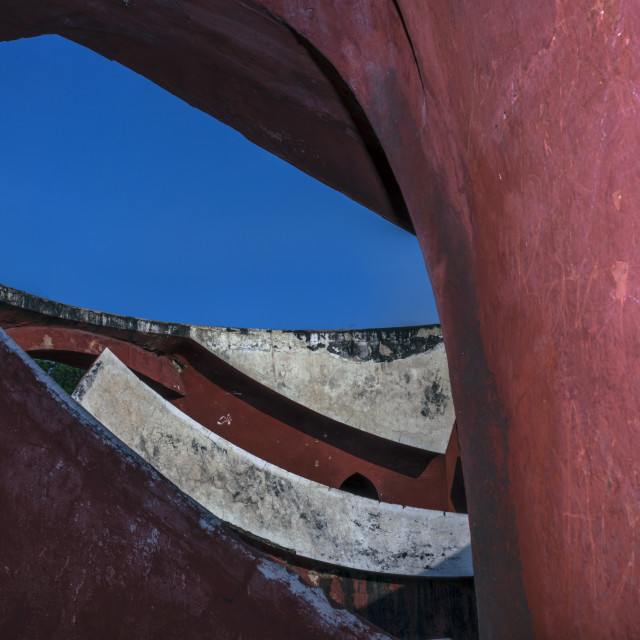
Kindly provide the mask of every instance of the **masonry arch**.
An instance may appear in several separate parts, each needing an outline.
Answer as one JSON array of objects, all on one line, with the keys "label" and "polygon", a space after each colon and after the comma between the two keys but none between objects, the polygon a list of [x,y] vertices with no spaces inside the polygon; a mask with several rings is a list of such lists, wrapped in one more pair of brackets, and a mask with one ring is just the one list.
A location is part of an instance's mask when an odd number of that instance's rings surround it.
[{"label": "masonry arch", "polygon": [[[347,3],[297,4],[288,0],[244,3],[215,0],[201,6],[195,0],[144,5],[126,0],[120,4],[76,4],[75,0],[60,0],[60,5],[37,0],[2,0],[6,20],[0,27],[0,40],[54,32],[121,63],[238,130],[254,142],[404,228],[413,228],[419,237],[435,293],[450,360],[454,402],[463,402],[465,413],[459,420],[462,451],[474,454],[465,458],[464,469],[474,533],[474,555],[480,559],[478,611],[487,621],[495,617],[509,638],[529,624],[518,535],[529,535],[515,524],[517,496],[523,494],[523,478],[511,481],[525,465],[504,465],[507,450],[525,449],[522,443],[505,445],[508,423],[504,379],[495,378],[495,353],[506,351],[484,324],[500,313],[500,300],[479,300],[479,295],[494,292],[507,269],[493,279],[491,269],[482,272],[504,228],[492,217],[503,212],[489,196],[476,218],[473,198],[488,179],[484,163],[476,167],[475,185],[469,176],[470,150],[480,159],[487,155],[469,129],[477,104],[474,91],[451,90],[461,64],[471,70],[472,43],[453,50],[448,44],[463,31],[448,31],[447,12],[437,15],[423,3],[359,3],[357,12]],[[350,90],[367,120],[356,127],[352,110],[296,36],[312,43]],[[398,207],[389,177],[371,155],[377,139],[403,197],[404,207]],[[485,131],[494,131],[495,124],[485,112],[482,122]],[[403,20],[399,6],[414,12],[415,21]],[[468,35],[477,26],[466,5]],[[511,242],[518,235],[519,222],[509,229]],[[507,76],[512,68],[507,64],[496,71]],[[503,603],[509,601],[509,620],[505,619]],[[478,51],[490,69],[489,53]],[[506,184],[494,185],[495,193],[503,193]],[[488,98],[498,92],[485,86]],[[506,157],[495,150],[496,163]],[[374,144],[362,138],[375,134]],[[503,37],[519,31],[501,30]],[[427,67],[433,78],[420,74]],[[410,211],[411,223],[402,212]]]},{"label": "masonry arch", "polygon": [[350,493],[354,495],[375,500],[379,499],[378,493],[373,482],[363,475],[356,472],[344,480],[340,486],[340,490]]},{"label": "masonry arch", "polygon": [[[620,17],[614,8],[595,15],[580,4],[512,0],[491,13],[483,3],[365,2],[357,4],[284,0],[246,3],[215,1],[202,6],[195,0],[153,4],[27,0],[3,0],[2,40],[54,32],[116,59],[242,131],[254,141],[400,224],[386,185],[341,101],[304,50],[291,47],[296,32],[314,44],[346,80],[380,140],[421,242],[436,295],[451,366],[453,398],[457,405],[477,572],[478,604],[482,637],[548,637],[571,633],[577,623],[595,638],[606,623],[610,635],[623,636],[636,627],[637,569],[628,564],[635,533],[628,520],[637,517],[637,482],[619,483],[611,494],[605,477],[591,469],[611,468],[613,477],[629,478],[640,437],[637,427],[640,396],[626,391],[640,365],[636,348],[639,307],[629,301],[626,276],[639,259],[633,210],[640,188],[633,166],[640,145],[634,81],[639,44],[626,37],[613,47]],[[607,546],[600,524],[603,499],[612,499],[607,529],[619,543]],[[637,14],[626,12],[624,30],[632,34],[640,24]],[[577,540],[587,552],[575,554]],[[594,605],[592,593],[604,594]]]},{"label": "masonry arch", "polygon": [[238,130],[250,140],[406,229],[413,228],[397,182],[377,133],[351,86],[328,58],[296,26],[277,15],[277,8],[259,4],[217,1],[201,7],[189,4],[166,4],[150,11],[132,2],[124,2],[105,13],[96,8],[74,13],[71,20],[61,8],[54,9],[42,2],[33,2],[27,16],[19,11],[19,17],[0,28],[0,39],[55,33],[117,61],[146,77],[187,102]]}]

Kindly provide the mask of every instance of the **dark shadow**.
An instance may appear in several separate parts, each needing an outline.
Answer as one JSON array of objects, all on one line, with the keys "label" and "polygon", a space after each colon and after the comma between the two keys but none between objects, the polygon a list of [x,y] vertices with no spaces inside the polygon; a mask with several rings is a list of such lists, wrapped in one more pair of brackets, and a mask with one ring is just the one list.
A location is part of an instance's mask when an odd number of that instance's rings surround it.
[{"label": "dark shadow", "polygon": [[454,640],[479,640],[474,577],[444,578],[430,578],[419,576],[401,576],[351,569],[304,558],[286,549],[279,549],[270,544],[230,527],[243,539],[252,546],[269,555],[283,560],[290,568],[299,569],[302,576],[314,574],[313,585],[323,590],[327,597],[344,605],[347,609],[360,615],[399,640],[427,640],[447,638]]},{"label": "dark shadow", "polygon": [[[401,577],[395,578],[395,588],[390,588],[394,578],[383,576],[368,576],[366,580],[367,604],[360,604],[358,594],[347,579],[341,578],[345,606],[383,629],[394,637],[403,640],[431,640],[445,638],[453,640],[477,640],[479,636],[474,581],[473,577],[440,579]],[[319,586],[327,592],[331,586],[331,581],[321,578]]]},{"label": "dark shadow", "polygon": [[91,367],[98,356],[94,354],[54,349],[46,350],[28,350],[26,351],[32,358],[37,359],[64,364],[75,368],[87,370]]},{"label": "dark shadow", "polygon": [[358,496],[375,500],[379,500],[378,493],[373,483],[367,478],[359,473],[355,473],[349,477],[340,485],[339,489],[352,494]]},{"label": "dark shadow", "polygon": [[457,513],[468,513],[466,495],[461,460],[458,456],[456,463],[450,496],[451,502]]}]

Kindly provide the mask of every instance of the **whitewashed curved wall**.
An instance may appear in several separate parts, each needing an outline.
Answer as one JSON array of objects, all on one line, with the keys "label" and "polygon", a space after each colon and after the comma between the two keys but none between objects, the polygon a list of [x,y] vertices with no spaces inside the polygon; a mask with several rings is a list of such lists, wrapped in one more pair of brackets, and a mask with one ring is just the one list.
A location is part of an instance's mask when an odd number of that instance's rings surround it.
[{"label": "whitewashed curved wall", "polygon": [[283,395],[333,419],[385,438],[423,449],[441,453],[446,451],[455,417],[451,394],[447,359],[439,326],[355,331],[334,331],[318,332],[226,329],[193,326],[190,335],[212,352],[252,378]]},{"label": "whitewashed curved wall", "polygon": [[160,397],[137,378],[107,349],[78,386],[74,397],[103,424],[181,489],[218,517],[251,535],[310,559],[362,570],[408,575],[423,575],[443,577],[472,575],[468,519],[466,515],[439,512],[378,502],[333,489],[289,473],[250,454],[207,430]]}]

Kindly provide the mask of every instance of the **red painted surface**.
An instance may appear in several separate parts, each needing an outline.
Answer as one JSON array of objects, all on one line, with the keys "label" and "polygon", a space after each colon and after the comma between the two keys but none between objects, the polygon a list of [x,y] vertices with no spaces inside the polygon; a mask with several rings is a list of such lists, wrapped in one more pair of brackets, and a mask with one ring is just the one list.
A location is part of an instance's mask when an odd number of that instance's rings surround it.
[{"label": "red painted surface", "polygon": [[[35,357],[48,357],[87,368],[106,346],[169,400],[193,419],[236,445],[277,466],[325,485],[337,488],[352,474],[360,473],[374,483],[380,499],[387,502],[440,510],[456,510],[450,506],[445,457],[379,438],[325,417],[302,406],[267,388],[235,369],[189,338],[112,329],[101,324],[92,325],[69,319],[74,308],[68,308],[64,314],[68,319],[56,318],[3,303],[0,307],[0,323],[21,346]],[[29,297],[36,307],[42,299]]]},{"label": "red painted surface", "polygon": [[[347,477],[358,471],[374,484],[381,500],[419,507],[448,510],[444,456],[422,451],[379,438],[322,416],[258,384],[211,354],[204,348],[190,341],[175,347],[176,357],[189,364],[182,374],[187,392],[185,396],[174,401],[175,405],[203,425],[239,446],[280,467],[337,489]],[[229,422],[224,416],[232,416]]]},{"label": "red painted surface", "polygon": [[[260,121],[279,136],[253,138],[311,173],[353,194],[346,181],[368,190],[376,209],[396,219],[389,195],[397,183],[421,243],[437,299],[449,359],[471,521],[481,635],[486,638],[632,638],[640,627],[637,599],[640,570],[637,533],[640,488],[635,459],[640,447],[640,399],[635,382],[640,376],[640,312],[638,226],[640,126],[638,111],[640,4],[626,0],[485,0],[466,2],[279,0],[252,3],[184,1],[177,5],[158,5],[2,0],[1,36],[8,38],[51,32],[67,36],[136,69],[187,100],[246,131],[255,132]],[[343,154],[342,143],[354,136],[374,161],[335,169]],[[256,32],[265,62],[235,70],[252,51]],[[332,82],[333,95],[325,83],[312,95],[304,81],[319,73]],[[337,125],[328,136],[316,128],[320,121]],[[203,82],[213,72],[224,76],[228,82]],[[226,34],[225,51],[219,51],[220,31]],[[302,144],[296,133],[310,127]],[[259,16],[244,22],[246,10]]]},{"label": "red painted surface", "polygon": [[109,348],[118,358],[134,371],[162,386],[165,394],[184,395],[184,386],[175,364],[169,358],[156,355],[130,343],[86,331],[47,325],[43,326],[19,326],[6,328],[11,338],[33,357],[40,358],[54,357],[58,360],[77,367],[89,368],[105,348]]},{"label": "red painted surface", "polygon": [[84,421],[66,400],[60,400],[38,379],[18,354],[9,350],[0,335],[0,369],[6,374],[0,377],[0,492],[0,637],[18,639],[143,637],[148,638],[266,638],[370,639],[376,629],[326,601],[215,521],[119,442],[113,442],[97,423]]},{"label": "red painted surface", "polygon": [[307,584],[321,588],[328,597],[369,620],[394,636],[403,640],[424,640],[448,638],[452,640],[478,640],[478,626],[474,582],[473,578],[434,579],[411,576],[395,576],[358,571],[308,561],[282,551],[270,548],[246,537],[247,541],[271,556],[275,561],[285,565],[302,577]]}]

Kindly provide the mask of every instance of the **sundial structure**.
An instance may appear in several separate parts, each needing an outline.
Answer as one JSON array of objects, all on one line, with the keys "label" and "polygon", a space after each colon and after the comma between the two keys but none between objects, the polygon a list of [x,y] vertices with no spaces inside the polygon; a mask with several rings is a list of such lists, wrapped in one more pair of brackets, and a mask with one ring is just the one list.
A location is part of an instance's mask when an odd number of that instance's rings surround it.
[{"label": "sundial structure", "polygon": [[[634,386],[640,372],[637,233],[639,125],[638,74],[640,11],[636,1],[586,2],[516,0],[467,2],[277,0],[242,2],[215,0],[107,2],[0,0],[0,39],[57,33],[132,68],[195,106],[240,130],[250,139],[418,236],[436,297],[447,355],[468,506],[479,634],[483,638],[631,638],[637,634],[639,483],[636,467],[640,397]],[[350,621],[324,618],[318,602],[292,584],[276,595],[267,584],[285,584],[260,559],[229,576],[225,594],[191,593],[190,604],[208,612],[228,637],[252,637],[260,626],[278,637],[375,637]],[[25,559],[24,571],[54,579],[63,563],[46,565],[51,545],[62,536],[59,523],[72,514],[38,511],[49,495],[40,484],[16,497],[6,470],[2,493],[7,504],[30,504],[17,521],[4,524],[2,553]],[[2,358],[3,439],[60,413],[58,425],[89,419],[64,402],[49,406],[19,351],[5,342]],[[76,606],[92,569],[78,564],[77,574],[63,582],[68,596],[59,607],[4,605],[3,620],[18,630],[23,621],[38,621],[39,628],[71,629],[81,615],[102,619],[96,600]],[[55,440],[74,449],[80,469],[58,495],[81,486],[104,492],[103,511],[111,519],[118,510],[108,489],[89,470],[101,455],[71,441],[61,425]],[[125,492],[128,472],[137,476],[138,492],[163,492],[140,503],[158,518],[170,498],[144,466],[120,468],[113,458],[111,470]],[[181,503],[185,519],[169,539],[189,538],[190,547],[174,547],[177,560],[193,552],[193,562],[205,563],[207,545],[190,534],[189,501]],[[159,607],[152,594],[188,584],[188,574],[162,565],[147,578],[168,577],[144,593],[149,612]],[[15,469],[25,445],[7,439],[3,469]],[[20,572],[4,559],[3,589],[9,594]],[[85,524],[87,550],[99,538],[94,511]],[[44,460],[34,455],[22,473],[44,474]],[[118,579],[107,567],[100,573],[102,586]],[[123,540],[123,533],[108,526],[110,540]],[[261,625],[266,611],[282,618]],[[50,478],[62,478],[53,461]],[[122,624],[134,624],[132,611]]]}]

